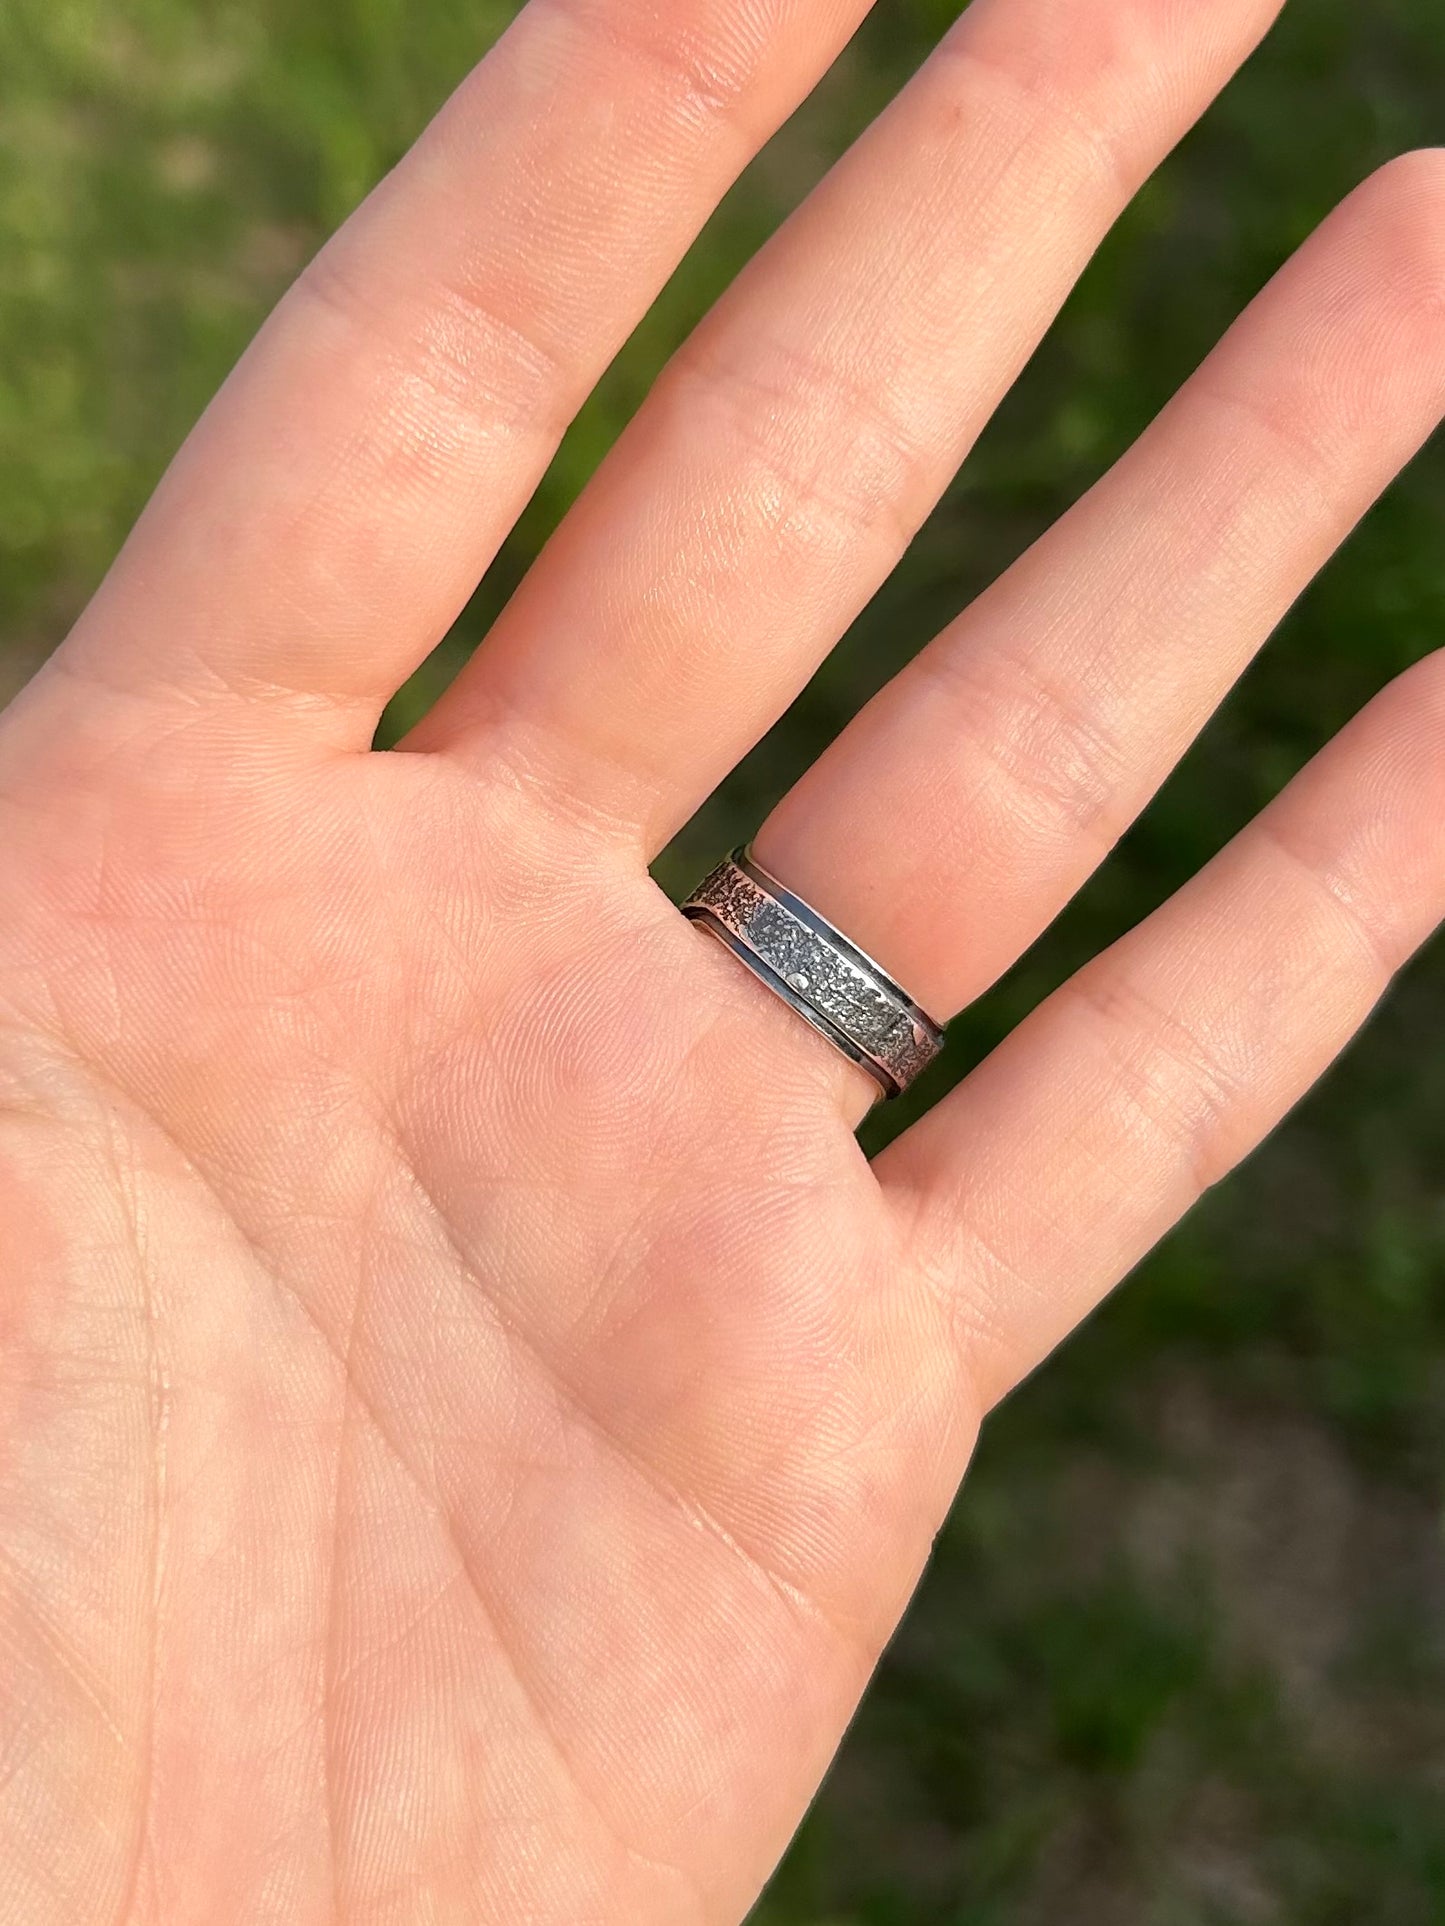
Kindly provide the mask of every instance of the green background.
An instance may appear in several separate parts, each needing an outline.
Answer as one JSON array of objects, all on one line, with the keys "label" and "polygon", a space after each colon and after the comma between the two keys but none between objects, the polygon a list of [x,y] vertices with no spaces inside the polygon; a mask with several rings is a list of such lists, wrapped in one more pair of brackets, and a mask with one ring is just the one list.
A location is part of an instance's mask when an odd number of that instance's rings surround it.
[{"label": "green background", "polygon": [[[1445,958],[1439,946],[1413,968],[1362,1046],[1295,1119],[994,1422],[932,1570],[823,1796],[758,1914],[766,1926],[1412,1925],[1445,1919],[1445,1579],[1441,1463],[1445,1434]],[[0,28],[0,695],[44,655],[94,584],[168,456],[269,303],[515,10],[508,0],[5,0]],[[1390,153],[1445,137],[1445,23],[1435,0],[1296,0],[1282,28],[1129,214],[899,574],[796,707],[664,861],[675,886],[746,829],[867,693],[1101,472],[1332,202]],[[1143,915],[1205,858],[1383,681],[1445,638],[1445,472],[1436,449],[1417,465],[1307,598],[1118,858],[1004,985],[957,1026],[950,1058],[956,1076],[1078,961]],[[960,10],[954,0],[888,0],[824,88],[746,177],[602,387],[457,633],[399,701],[391,728],[419,712],[474,641],[691,321]]]}]

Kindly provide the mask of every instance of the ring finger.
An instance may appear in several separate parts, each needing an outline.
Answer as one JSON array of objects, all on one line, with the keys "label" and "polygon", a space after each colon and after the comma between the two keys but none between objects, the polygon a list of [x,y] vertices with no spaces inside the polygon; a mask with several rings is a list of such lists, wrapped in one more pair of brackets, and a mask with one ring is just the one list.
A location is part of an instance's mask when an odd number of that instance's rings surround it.
[{"label": "ring finger", "polygon": [[1445,154],[1420,153],[1391,164],[1350,198],[1257,301],[1208,362],[1115,470],[961,618],[878,696],[787,797],[757,839],[758,859],[885,965],[940,1019],[986,990],[1058,912],[1157,788],[1251,657],[1354,522],[1435,427],[1445,405]]}]

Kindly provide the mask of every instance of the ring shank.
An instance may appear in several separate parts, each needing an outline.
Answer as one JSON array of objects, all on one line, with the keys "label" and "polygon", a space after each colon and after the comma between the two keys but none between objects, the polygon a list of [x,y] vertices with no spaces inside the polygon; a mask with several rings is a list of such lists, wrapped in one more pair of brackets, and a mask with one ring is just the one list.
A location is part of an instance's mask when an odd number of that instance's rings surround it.
[{"label": "ring shank", "polygon": [[943,1047],[943,1031],[885,971],[810,906],[755,863],[748,850],[740,850],[718,867],[684,904],[682,913],[728,947],[760,981],[848,1058],[871,1074],[886,1097],[897,1097],[933,1062]]}]

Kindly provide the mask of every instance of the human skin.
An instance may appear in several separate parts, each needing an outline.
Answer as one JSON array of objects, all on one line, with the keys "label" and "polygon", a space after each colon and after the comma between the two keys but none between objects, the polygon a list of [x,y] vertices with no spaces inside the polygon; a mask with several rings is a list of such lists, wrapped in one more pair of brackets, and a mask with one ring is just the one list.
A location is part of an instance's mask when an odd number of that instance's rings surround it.
[{"label": "human skin", "polygon": [[[1063,990],[872,1167],[854,1138],[873,1087],[670,905],[647,863],[796,692],[903,551],[1117,212],[1270,24],[1269,0],[976,0],[934,59],[744,275],[666,374],[465,674],[397,754],[370,751],[380,710],[465,604],[580,403],[734,175],[845,42],[865,0],[534,0],[413,151],[299,281],[194,433],[77,629],[0,723],[0,1908],[22,1926],[484,1922],[609,1926],[740,1921],[798,1821],[918,1576],[986,1413],[1283,1114],[1345,1043],[1445,908],[1445,656],[1427,658],[1380,697],[1185,891]],[[1445,403],[1445,158],[1398,160],[1331,217],[1123,463],[868,708],[760,830],[758,855],[944,1017],[987,989],[1099,863],[1319,565],[1433,428]]]}]

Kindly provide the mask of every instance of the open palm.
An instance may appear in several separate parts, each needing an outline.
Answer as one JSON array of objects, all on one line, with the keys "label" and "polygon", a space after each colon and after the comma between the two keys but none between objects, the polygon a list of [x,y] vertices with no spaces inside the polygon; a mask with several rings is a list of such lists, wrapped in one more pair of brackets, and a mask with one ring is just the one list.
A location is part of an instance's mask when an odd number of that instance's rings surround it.
[{"label": "open palm", "polygon": [[[470,668],[399,754],[370,752],[381,708],[463,606],[583,398],[738,169],[840,49],[865,0],[535,0],[414,151],[303,277],[195,433],[82,623],[0,728],[0,1913],[14,1922],[737,1922],[796,1824],[918,1575],[985,1412],[1286,1109],[1339,1049],[1445,906],[1445,658],[1393,686],[1187,891],[1077,979],[872,1168],[853,1137],[873,1086],[673,909],[646,865],[793,696],[900,555],[1122,204],[1267,27],[1273,0],[978,0],[923,72],[732,290],[669,370]],[[1103,858],[1317,566],[1432,428],[1445,398],[1445,162],[1417,154],[1370,181],[1306,248],[1120,467],[875,701],[760,831],[759,855],[943,1016],[986,989]]]}]

